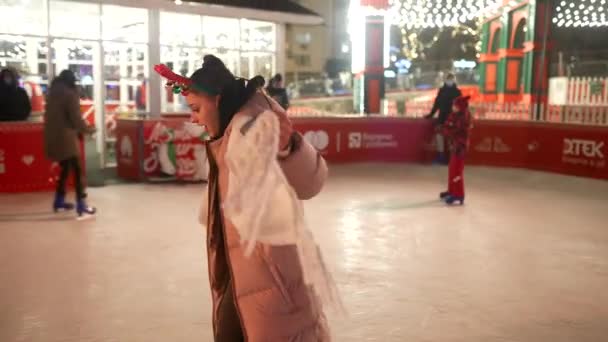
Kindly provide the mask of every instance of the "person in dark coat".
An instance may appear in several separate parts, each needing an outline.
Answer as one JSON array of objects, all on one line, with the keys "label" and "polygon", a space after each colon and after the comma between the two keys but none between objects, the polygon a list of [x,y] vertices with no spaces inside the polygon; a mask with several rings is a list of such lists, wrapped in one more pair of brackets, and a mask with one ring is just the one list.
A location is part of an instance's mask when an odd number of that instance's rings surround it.
[{"label": "person in dark coat", "polygon": [[269,84],[266,89],[267,94],[276,101],[286,110],[289,108],[289,100],[287,92],[283,85],[283,79],[281,74],[276,74],[269,82]]},{"label": "person in dark coat", "polygon": [[52,81],[49,91],[44,119],[44,131],[45,153],[48,159],[59,163],[61,171],[57,186],[53,207],[54,211],[74,209],[74,205],[65,201],[66,189],[66,182],[71,170],[74,174],[77,199],[76,208],[79,216],[86,214],[95,214],[96,209],[88,206],[85,201],[86,195],[82,175],[82,170],[80,161],[81,155],[79,145],[79,139],[82,134],[92,134],[96,131],[94,127],[89,127],[82,117],[80,110],[80,100],[75,75],[70,70],[64,70]]},{"label": "person in dark coat", "polygon": [[430,113],[425,117],[428,119],[433,119],[436,113],[439,112],[438,118],[435,121],[437,149],[438,153],[436,160],[436,162],[443,164],[447,163],[448,159],[446,155],[445,140],[443,135],[440,130],[452,110],[453,101],[462,95],[461,91],[457,86],[454,75],[450,73],[446,77],[444,85],[439,90]]},{"label": "person in dark coat", "polygon": [[14,70],[7,68],[0,71],[0,121],[24,121],[28,119],[31,113],[31,104],[26,91],[18,85],[18,75]]}]

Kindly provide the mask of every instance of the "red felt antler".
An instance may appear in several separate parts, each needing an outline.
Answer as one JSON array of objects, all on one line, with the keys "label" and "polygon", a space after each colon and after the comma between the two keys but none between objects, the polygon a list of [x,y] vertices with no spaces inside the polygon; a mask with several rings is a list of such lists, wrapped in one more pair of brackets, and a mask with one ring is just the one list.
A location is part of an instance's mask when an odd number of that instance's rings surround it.
[{"label": "red felt antler", "polygon": [[189,86],[192,82],[189,78],[179,75],[175,73],[167,66],[163,64],[159,64],[154,66],[154,70],[160,75],[170,81],[184,85]]}]

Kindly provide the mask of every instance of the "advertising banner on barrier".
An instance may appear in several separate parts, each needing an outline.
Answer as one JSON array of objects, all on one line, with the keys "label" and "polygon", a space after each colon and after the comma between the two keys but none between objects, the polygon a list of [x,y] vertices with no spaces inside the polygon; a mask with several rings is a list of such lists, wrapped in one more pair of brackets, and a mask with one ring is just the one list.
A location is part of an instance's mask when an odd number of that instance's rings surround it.
[{"label": "advertising banner on barrier", "polygon": [[137,120],[119,119],[117,124],[116,133],[116,141],[117,175],[123,179],[136,181],[142,179],[142,145],[140,142],[142,135],[142,120]]},{"label": "advertising banner on barrier", "polygon": [[392,162],[418,162],[432,160],[432,127],[430,121],[390,118],[331,118],[315,119],[295,118],[294,123],[294,128],[303,134],[305,138],[315,146],[329,162],[379,162],[383,161]]},{"label": "advertising banner on barrier", "polygon": [[527,122],[491,121],[477,121],[472,132],[471,143],[467,159],[470,164],[507,167],[518,167],[593,178],[608,179],[608,166],[606,160],[608,153],[608,127],[598,127]]},{"label": "advertising banner on barrier", "polygon": [[[608,179],[608,127],[597,127],[524,122],[477,120],[472,131],[467,161],[468,165],[480,165],[525,168],[593,178]],[[433,160],[435,149],[432,122],[427,120],[379,117],[337,118],[293,118],[293,125],[330,163],[369,162],[401,162],[424,163]],[[119,133],[119,171],[128,160],[129,154],[134,160],[141,159],[140,180],[165,174],[188,180],[198,180],[206,176],[207,166],[203,138],[181,119],[139,121],[143,126],[141,137],[129,135],[132,144],[122,142],[123,134]],[[118,132],[121,132],[122,120],[118,125]],[[0,158],[0,172],[2,167]]]},{"label": "advertising banner on barrier", "polygon": [[503,122],[475,121],[474,126],[471,132],[470,144],[466,159],[469,164],[510,167],[525,167],[527,163],[529,132],[527,123],[511,122]]},{"label": "advertising banner on barrier", "polygon": [[205,142],[206,133],[201,126],[191,124],[182,119],[171,120],[166,119],[162,120],[144,120],[143,131],[143,173],[146,178],[152,178],[164,175],[187,181],[202,181],[208,179],[208,164],[206,155]]},{"label": "advertising banner on barrier", "polygon": [[[525,168],[593,178],[608,179],[608,127],[598,127],[513,121],[500,121],[478,120],[472,130],[469,150],[467,156],[467,163],[471,165],[480,165]],[[325,157],[330,162],[338,163],[351,162],[428,162],[432,157],[432,128],[430,122],[425,120],[417,120],[362,117],[364,118],[294,118],[294,127],[304,135]]]},{"label": "advertising banner on barrier", "polygon": [[43,128],[43,123],[15,123],[1,123],[0,128],[0,192],[6,192],[15,193],[53,190],[60,170],[58,164],[45,159]]},{"label": "advertising banner on barrier", "polygon": [[573,175],[592,178],[608,179],[608,127],[598,127],[549,124],[537,124],[531,126],[529,136],[529,154],[527,162],[527,167],[534,169]]}]

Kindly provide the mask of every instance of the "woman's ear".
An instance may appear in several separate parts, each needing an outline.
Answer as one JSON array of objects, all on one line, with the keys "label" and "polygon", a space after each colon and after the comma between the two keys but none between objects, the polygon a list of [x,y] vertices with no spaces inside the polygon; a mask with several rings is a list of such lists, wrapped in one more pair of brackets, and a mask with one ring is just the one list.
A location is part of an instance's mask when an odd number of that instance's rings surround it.
[{"label": "woman's ear", "polygon": [[219,108],[221,97],[221,95],[217,95],[215,98],[216,103],[216,107]]}]

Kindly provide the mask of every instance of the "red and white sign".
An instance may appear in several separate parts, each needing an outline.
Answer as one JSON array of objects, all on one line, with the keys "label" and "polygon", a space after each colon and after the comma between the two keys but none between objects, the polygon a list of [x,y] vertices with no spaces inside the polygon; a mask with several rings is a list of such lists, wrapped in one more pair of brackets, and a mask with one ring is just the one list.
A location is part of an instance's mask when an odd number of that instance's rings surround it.
[{"label": "red and white sign", "polygon": [[307,140],[321,152],[328,161],[337,163],[348,162],[383,161],[396,162],[415,162],[431,160],[432,156],[426,147],[432,138],[433,129],[430,121],[398,118],[293,118],[294,128],[304,135]]},{"label": "red and white sign", "polygon": [[141,180],[142,177],[141,172],[141,144],[140,142],[142,122],[141,120],[119,120],[116,130],[117,144],[116,149],[117,157],[117,173],[119,177],[129,180]]},{"label": "red and white sign", "polygon": [[471,145],[467,157],[467,163],[472,164],[509,167],[518,167],[588,177],[595,178],[608,179],[608,168],[606,161],[608,138],[608,127],[596,127],[573,125],[551,124],[528,122],[516,122],[484,121],[478,120],[472,132]]},{"label": "red and white sign", "polygon": [[361,0],[359,4],[363,7],[372,7],[378,9],[388,9],[389,7],[389,1],[387,0]]},{"label": "red and white sign", "polygon": [[[9,192],[13,193],[24,192],[45,191],[54,190],[59,172],[58,165],[46,159],[44,151],[43,123],[12,122],[0,124],[0,192]],[[84,171],[84,157],[82,163]],[[81,144],[81,152],[84,150]]]},{"label": "red and white sign", "polygon": [[157,120],[118,120],[117,131],[117,146],[118,174],[121,178],[131,180],[142,180],[161,176],[163,174],[174,177],[181,180],[192,181],[206,180],[208,176],[208,170],[204,143],[201,139],[202,131],[199,126],[190,126],[185,118],[180,117],[176,118],[164,118]]}]

